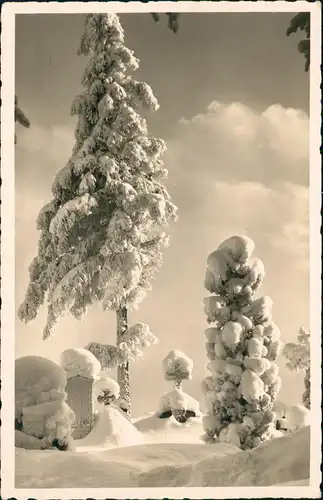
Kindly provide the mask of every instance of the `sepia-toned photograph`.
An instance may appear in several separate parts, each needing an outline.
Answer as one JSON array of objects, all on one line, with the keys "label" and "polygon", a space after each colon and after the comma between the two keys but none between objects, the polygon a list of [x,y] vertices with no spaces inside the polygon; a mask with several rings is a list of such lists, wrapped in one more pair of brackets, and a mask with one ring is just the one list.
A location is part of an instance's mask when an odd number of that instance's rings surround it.
[{"label": "sepia-toned photograph", "polygon": [[320,308],[321,299],[320,182],[320,4],[300,2],[241,2],[162,2],[141,3],[103,3],[51,2],[3,4],[1,52],[2,103],[1,128],[2,223],[1,250],[2,489],[4,498],[102,498],[239,498],[319,498],[321,441]]}]

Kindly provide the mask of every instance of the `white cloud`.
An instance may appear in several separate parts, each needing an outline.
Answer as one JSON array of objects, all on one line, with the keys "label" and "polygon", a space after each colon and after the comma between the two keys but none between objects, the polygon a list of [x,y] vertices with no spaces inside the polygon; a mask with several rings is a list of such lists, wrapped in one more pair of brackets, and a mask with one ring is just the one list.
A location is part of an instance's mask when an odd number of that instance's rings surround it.
[{"label": "white cloud", "polygon": [[170,188],[179,207],[179,214],[188,223],[213,225],[217,233],[228,233],[243,230],[260,242],[266,241],[268,246],[275,252],[275,248],[293,258],[293,266],[307,268],[308,262],[308,181],[309,176],[308,133],[309,120],[306,114],[299,110],[285,109],[279,105],[271,106],[262,113],[257,113],[248,107],[238,103],[226,105],[213,101],[208,107],[206,113],[197,115],[190,120],[181,120],[176,136],[168,145],[167,162],[170,172]]},{"label": "white cloud", "polygon": [[[257,113],[245,105],[238,103],[234,103],[226,105],[214,101],[208,107],[205,113],[196,116],[189,120],[181,119],[176,138],[168,147],[173,157],[179,154],[185,163],[186,171],[190,173],[198,171],[200,175],[209,175],[213,173],[217,180],[252,181],[259,181],[269,185],[278,180],[308,185],[308,134],[309,122],[308,117],[302,110],[286,109],[279,105],[273,105],[261,113]],[[185,152],[182,147],[183,140],[186,144]]]}]

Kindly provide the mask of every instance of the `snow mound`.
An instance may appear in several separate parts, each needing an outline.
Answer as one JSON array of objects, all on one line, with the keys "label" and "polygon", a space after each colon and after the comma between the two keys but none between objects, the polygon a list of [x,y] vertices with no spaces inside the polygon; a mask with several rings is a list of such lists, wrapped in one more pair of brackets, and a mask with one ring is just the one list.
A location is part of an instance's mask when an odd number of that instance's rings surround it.
[{"label": "snow mound", "polygon": [[306,426],[310,425],[311,413],[307,408],[301,405],[296,405],[286,409],[286,413],[285,415],[287,427],[289,431],[293,432]]},{"label": "snow mound", "polygon": [[185,354],[181,351],[177,350],[173,350],[163,359],[163,366],[165,378],[167,380],[177,380],[191,379],[192,375],[193,366],[194,366],[192,359]]},{"label": "snow mound", "polygon": [[141,418],[133,422],[135,427],[143,434],[146,443],[188,443],[201,444],[203,431],[202,417],[189,418],[185,423],[179,423],[172,415],[170,418],[162,419],[156,414],[152,414]]},{"label": "snow mound", "polygon": [[[110,487],[157,487],[184,486],[188,487],[245,486],[263,486],[295,484],[308,485],[310,457],[310,431],[308,426],[293,434],[269,441],[250,451],[242,451],[230,444],[216,444],[212,445],[183,443],[148,444],[110,450],[99,450],[85,453],[77,452],[54,453],[53,451],[43,451],[16,449],[16,488],[56,488],[58,483],[61,488]],[[137,425],[148,428],[148,419],[152,422],[152,416],[137,421]]]},{"label": "snow mound", "polygon": [[204,444],[178,443],[166,444],[146,444],[130,447],[108,449],[100,451],[53,453],[46,450],[41,452],[22,450],[16,454],[16,487],[23,488],[56,488],[59,483],[60,488],[113,487],[140,487],[150,483],[158,487],[160,483],[158,476],[161,470],[163,476],[161,482],[167,484],[166,476],[172,485],[172,479],[168,471],[175,467],[191,467],[191,463],[196,463],[208,457],[216,457],[220,458],[237,453],[237,448],[220,444],[213,446],[208,446]]},{"label": "snow mound", "polygon": [[167,393],[160,398],[159,402],[158,411],[157,413],[160,414],[166,411],[171,410],[189,410],[193,411],[197,415],[201,415],[198,401],[186,393],[179,389],[174,389]]},{"label": "snow mound", "polygon": [[62,369],[57,364],[50,360],[39,356],[27,356],[16,359],[15,364],[15,408],[16,418],[20,416],[24,407],[36,405],[48,401],[65,398],[66,375]]},{"label": "snow mound", "polygon": [[198,464],[196,468],[192,468],[192,474],[188,486],[248,486],[268,486],[281,483],[287,483],[296,480],[304,480],[309,478],[310,456],[310,429],[308,426],[297,433],[284,437],[273,439],[252,450],[241,452],[217,462],[213,459],[206,459]]},{"label": "snow mound", "polygon": [[89,351],[83,348],[71,348],[62,352],[60,359],[60,364],[63,370],[66,372],[67,378],[70,378],[76,376],[82,376],[87,378],[91,378],[95,379],[101,370],[101,365],[97,358]]},{"label": "snow mound", "polygon": [[43,441],[40,439],[28,435],[21,431],[17,430],[15,430],[15,447],[27,449],[35,449],[39,450],[43,449]]},{"label": "snow mound", "polygon": [[106,448],[118,446],[131,446],[141,444],[143,441],[143,437],[136,427],[131,423],[122,410],[115,406],[109,405],[97,415],[96,425],[86,437],[77,441],[77,450],[82,450],[95,447],[101,447]]}]

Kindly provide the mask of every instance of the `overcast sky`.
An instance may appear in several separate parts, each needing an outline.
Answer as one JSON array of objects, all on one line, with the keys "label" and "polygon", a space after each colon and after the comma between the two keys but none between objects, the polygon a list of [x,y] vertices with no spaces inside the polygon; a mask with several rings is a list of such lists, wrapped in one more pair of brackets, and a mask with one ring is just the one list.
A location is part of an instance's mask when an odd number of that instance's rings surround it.
[{"label": "overcast sky", "polygon": [[[206,256],[225,238],[237,233],[249,235],[256,243],[255,255],[264,261],[267,275],[259,293],[270,295],[274,301],[273,318],[280,327],[285,341],[295,341],[300,325],[309,326],[308,225],[308,125],[309,77],[304,71],[304,60],[297,50],[298,36],[285,37],[285,32],[292,14],[275,13],[181,14],[179,31],[175,36],[166,26],[166,18],[155,24],[147,14],[126,14],[121,16],[127,44],[141,61],[135,77],[150,83],[161,107],[148,121],[151,133],[164,138],[169,148],[164,160],[169,171],[168,188],[179,209],[179,220],[172,230],[171,246],[166,250],[164,265],[140,309],[130,317],[130,322],[141,321],[149,324],[160,340],[159,345],[146,351],[144,358],[132,366],[131,373],[134,414],[155,410],[158,397],[172,386],[163,380],[161,361],[170,349],[180,349],[193,358],[195,365],[193,380],[184,386],[193,396],[200,397],[200,383],[205,374],[205,320],[202,303],[205,293],[203,286]],[[16,295],[17,307],[23,299],[28,280],[27,266],[36,253],[38,236],[34,223],[39,210],[50,198],[50,189],[54,174],[66,164],[72,150],[75,122],[69,115],[72,98],[81,90],[80,83],[86,59],[76,55],[84,22],[84,15],[42,15],[18,15],[16,23],[16,90],[22,108],[33,124],[29,130],[19,128],[16,150]],[[82,323],[67,316],[58,323],[54,337],[46,341],[41,340],[46,311],[42,310],[37,320],[26,326],[16,321],[16,355],[39,354],[58,361],[60,352],[68,347],[83,347],[90,341],[113,343],[116,337],[114,313],[104,313],[94,305]],[[301,375],[292,374],[282,367],[283,385],[279,398],[289,404],[299,403],[303,389]]]}]

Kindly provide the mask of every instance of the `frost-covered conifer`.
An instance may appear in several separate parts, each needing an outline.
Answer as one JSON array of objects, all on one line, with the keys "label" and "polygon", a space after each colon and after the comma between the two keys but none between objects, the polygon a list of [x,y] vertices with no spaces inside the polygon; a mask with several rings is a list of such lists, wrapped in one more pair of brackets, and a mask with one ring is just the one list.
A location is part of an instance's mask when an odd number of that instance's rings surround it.
[{"label": "frost-covered conifer", "polygon": [[301,327],[299,331],[297,339],[299,343],[287,343],[284,348],[283,354],[288,361],[287,366],[290,370],[294,371],[303,371],[305,374],[304,380],[305,390],[303,394],[302,401],[304,405],[307,409],[311,409],[310,390],[311,385],[310,381],[310,333]]},{"label": "frost-covered conifer", "polygon": [[206,347],[209,362],[207,367],[211,374],[201,383],[206,398],[204,424],[206,442],[224,441],[234,444],[244,449],[250,449],[271,438],[275,430],[275,415],[273,407],[281,382],[275,362],[281,350],[280,331],[271,319],[272,300],[266,296],[254,300],[254,295],[265,275],[262,261],[250,258],[254,249],[254,243],[250,238],[243,236],[234,236],[222,242],[216,250],[208,256],[205,280],[205,287],[212,295],[204,299],[205,312],[207,316],[207,322],[213,325],[205,331],[207,340]]},{"label": "frost-covered conifer", "polygon": [[[123,343],[128,327],[127,311],[140,303],[162,263],[162,251],[169,240],[161,228],[176,218],[176,209],[162,183],[167,174],[161,158],[165,148],[164,142],[149,135],[146,120],[139,115],[140,109],[157,110],[158,104],[149,86],[132,78],[132,72],[138,68],[138,60],[124,44],[124,33],[116,14],[90,14],[86,18],[79,54],[89,56],[82,82],[84,91],[74,99],[71,114],[78,116],[73,153],[66,166],[57,173],[52,188],[53,199],[40,211],[37,223],[40,233],[38,253],[29,268],[30,280],[25,299],[19,310],[20,319],[27,322],[35,318],[46,298],[49,316],[42,337],[49,337],[58,318],[67,310],[77,319],[81,319],[91,304],[99,301],[105,309],[117,311],[117,346]],[[129,378],[128,361],[118,367],[118,379],[121,389],[121,395],[129,404]]]}]

